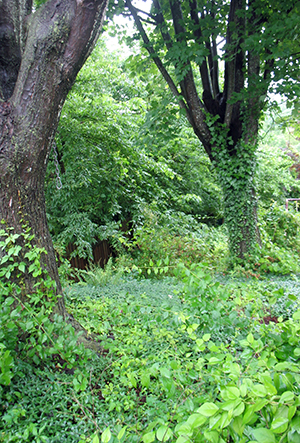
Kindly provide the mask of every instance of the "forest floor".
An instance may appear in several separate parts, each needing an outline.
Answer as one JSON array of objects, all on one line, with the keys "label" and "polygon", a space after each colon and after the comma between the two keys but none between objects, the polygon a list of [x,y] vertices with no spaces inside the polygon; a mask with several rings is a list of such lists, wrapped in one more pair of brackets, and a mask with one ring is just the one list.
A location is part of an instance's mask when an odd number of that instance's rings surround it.
[{"label": "forest floor", "polygon": [[[89,332],[99,336],[103,352],[88,359],[78,349],[75,364],[70,365],[58,354],[42,364],[36,365],[28,361],[19,362],[19,369],[10,386],[6,387],[6,399],[0,430],[0,442],[92,443],[151,442],[188,443],[208,442],[219,443],[228,441],[245,442],[300,442],[300,384],[299,319],[300,279],[296,276],[269,276],[260,280],[218,274],[214,276],[201,266],[191,271],[183,268],[178,276],[158,279],[140,279],[123,275],[98,284],[74,283],[65,288],[66,305],[69,311]],[[286,375],[286,367],[292,368],[290,375]],[[285,418],[279,423],[279,415]]]}]

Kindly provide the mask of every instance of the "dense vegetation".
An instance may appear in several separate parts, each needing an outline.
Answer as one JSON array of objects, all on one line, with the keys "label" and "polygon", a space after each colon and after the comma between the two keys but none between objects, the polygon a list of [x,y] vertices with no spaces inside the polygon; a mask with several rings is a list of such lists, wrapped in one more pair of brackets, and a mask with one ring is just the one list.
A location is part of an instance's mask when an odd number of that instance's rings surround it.
[{"label": "dense vegetation", "polygon": [[[297,162],[299,146],[288,112],[276,117],[267,114],[261,124],[261,141],[257,156],[258,169],[256,179],[259,202],[259,225],[262,244],[244,263],[232,259],[228,252],[228,233],[223,223],[223,198],[216,177],[204,152],[156,74],[151,70],[132,76],[130,63],[107,54],[98,47],[81,73],[63,110],[56,142],[62,188],[57,190],[55,163],[50,164],[46,185],[49,223],[60,259],[60,276],[63,283],[67,309],[102,347],[95,352],[78,345],[75,331],[52,310],[56,303],[55,288],[39,263],[43,250],[33,246],[30,230],[18,235],[4,224],[1,233],[0,301],[2,308],[0,316],[0,442],[98,443],[170,442],[178,443],[222,442],[300,443],[300,318],[299,295],[300,215],[292,206],[286,212],[284,199],[298,197]],[[68,242],[74,242],[80,255],[91,258],[93,243],[107,238],[116,253],[103,270],[95,264],[82,271],[72,270],[63,255]],[[24,273],[32,274],[37,280],[36,295],[24,299]],[[280,125],[289,127],[288,136],[280,130]]]},{"label": "dense vegetation", "polygon": [[[100,340],[101,350],[96,353],[77,345],[73,329],[56,315],[49,322],[49,313],[55,304],[51,283],[43,276],[35,297],[11,309],[19,292],[16,286],[12,289],[9,278],[15,267],[15,256],[20,253],[14,234],[8,233],[6,243],[0,246],[6,250],[6,266],[1,271],[1,359],[0,393],[3,417],[0,427],[0,442],[51,442],[175,442],[298,442],[300,438],[300,414],[299,393],[300,353],[299,344],[300,316],[299,301],[300,283],[295,274],[285,277],[269,274],[266,278],[249,277],[249,273],[241,275],[212,272],[212,267],[204,264],[194,264],[188,268],[182,264],[175,269],[164,263],[147,268],[161,278],[137,278],[146,268],[133,267],[131,272],[120,265],[116,269],[110,261],[105,270],[95,268],[81,274],[79,283],[69,282],[64,289],[68,311],[82,323],[91,336]],[[42,252],[30,247],[30,237],[27,233],[27,271],[40,275],[39,257]],[[170,271],[174,277],[164,276]],[[19,340],[20,330],[25,335]],[[44,296],[46,287],[47,301]]]}]

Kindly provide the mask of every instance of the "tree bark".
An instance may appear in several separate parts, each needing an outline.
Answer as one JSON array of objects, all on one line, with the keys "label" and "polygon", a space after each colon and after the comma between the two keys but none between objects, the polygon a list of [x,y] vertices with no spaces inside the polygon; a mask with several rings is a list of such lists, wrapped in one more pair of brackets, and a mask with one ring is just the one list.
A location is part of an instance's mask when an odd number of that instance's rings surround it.
[{"label": "tree bark", "polygon": [[[25,223],[30,228],[34,238],[34,243],[48,252],[43,255],[43,265],[51,278],[56,282],[57,293],[62,294],[52,241],[49,233],[46,216],[44,192],[44,180],[50,152],[59,120],[60,112],[67,95],[73,84],[77,74],[91,51],[99,35],[106,8],[107,0],[49,0],[33,13],[30,0],[0,0],[0,76],[0,220],[4,220],[5,226],[14,228],[17,233],[21,233]],[[59,312],[65,317],[64,301],[60,297],[57,306]],[[27,288],[33,288],[34,283],[28,274]]]}]

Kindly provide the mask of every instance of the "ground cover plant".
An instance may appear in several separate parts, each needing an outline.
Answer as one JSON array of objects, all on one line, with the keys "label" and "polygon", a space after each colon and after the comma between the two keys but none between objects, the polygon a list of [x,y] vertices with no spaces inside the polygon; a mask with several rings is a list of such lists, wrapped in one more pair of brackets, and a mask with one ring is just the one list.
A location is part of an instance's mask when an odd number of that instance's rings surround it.
[{"label": "ground cover plant", "polygon": [[[14,254],[18,252],[11,234],[7,263],[1,270],[2,293],[10,296],[2,300],[0,366],[1,408],[0,441],[49,442],[111,442],[177,442],[296,442],[300,441],[299,342],[300,320],[299,300],[300,283],[297,278],[270,277],[266,280],[243,278],[220,274],[216,276],[209,265],[177,266],[172,277],[140,279],[138,273],[114,272],[112,264],[106,271],[89,270],[79,283],[69,284],[65,290],[67,310],[81,322],[90,334],[96,334],[101,342],[102,351],[96,354],[77,347],[75,335],[56,318],[52,327],[45,315],[35,316],[28,303],[27,309],[18,308],[10,310],[9,305],[13,298],[7,273],[10,266],[14,266]],[[33,333],[24,345],[17,340],[17,330],[24,325]],[[31,269],[36,272],[40,270],[37,260]],[[153,278],[155,266],[150,267]]]}]

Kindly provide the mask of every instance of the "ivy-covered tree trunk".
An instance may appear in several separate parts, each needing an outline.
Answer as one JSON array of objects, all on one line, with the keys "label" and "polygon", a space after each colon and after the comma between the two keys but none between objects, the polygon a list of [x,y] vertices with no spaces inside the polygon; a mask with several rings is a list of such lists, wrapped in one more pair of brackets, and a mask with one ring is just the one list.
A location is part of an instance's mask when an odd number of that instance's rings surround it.
[{"label": "ivy-covered tree trunk", "polygon": [[[0,220],[4,221],[4,227],[13,227],[16,233],[20,233],[29,226],[34,237],[33,243],[47,251],[43,256],[43,264],[50,277],[56,282],[57,294],[62,292],[59,280],[54,250],[47,223],[44,194],[44,179],[48,161],[62,106],[79,70],[90,53],[99,35],[106,6],[106,0],[49,0],[34,12],[31,0],[0,0]],[[58,298],[58,311],[65,316],[63,298]],[[25,277],[29,288],[35,284],[29,273]]]},{"label": "ivy-covered tree trunk", "polygon": [[241,259],[245,259],[252,250],[255,244],[260,242],[259,232],[257,226],[257,201],[254,187],[255,157],[256,145],[251,146],[246,146],[239,143],[231,151],[226,144],[223,148],[219,146],[215,153],[214,162],[218,175],[220,184],[222,188],[224,197],[224,219],[228,230],[229,240],[229,247],[232,255]]},{"label": "ivy-covered tree trunk", "polygon": [[[145,48],[161,73],[207,154],[217,170],[224,195],[225,221],[229,232],[231,253],[244,260],[259,239],[257,223],[254,180],[255,164],[255,152],[257,141],[259,116],[265,105],[268,91],[271,83],[279,79],[281,74],[286,76],[288,67],[294,70],[293,57],[297,57],[291,50],[299,20],[298,13],[298,2],[291,0],[283,2],[231,0],[226,2],[217,0],[208,1],[192,0],[185,2],[174,0],[167,2],[152,0],[151,13],[135,8],[131,0],[126,0],[126,5],[134,20]],[[147,33],[143,23],[153,27],[155,31]]]}]

